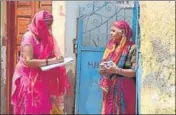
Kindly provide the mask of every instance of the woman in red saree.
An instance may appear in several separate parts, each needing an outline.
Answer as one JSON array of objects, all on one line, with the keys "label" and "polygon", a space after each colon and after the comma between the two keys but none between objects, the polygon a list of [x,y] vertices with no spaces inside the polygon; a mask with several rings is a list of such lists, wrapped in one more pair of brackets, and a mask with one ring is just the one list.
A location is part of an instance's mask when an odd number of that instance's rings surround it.
[{"label": "woman in red saree", "polygon": [[[111,37],[110,41],[108,42],[107,47],[104,53],[103,59],[99,69],[101,76],[102,74],[102,79],[100,83],[100,86],[103,90],[103,101],[102,114],[135,114],[136,93],[134,77],[135,77],[135,69],[136,61],[135,57],[136,53],[136,48],[134,44],[131,39],[132,37],[132,30],[127,22],[123,21],[117,21],[112,24],[110,33]],[[112,65],[107,68],[102,69],[102,65],[106,65],[108,61],[113,61]]]},{"label": "woman in red saree", "polygon": [[[36,13],[33,18],[31,23],[28,28],[28,31],[23,36],[21,44],[21,53],[19,61],[17,64],[13,77],[12,86],[12,92],[11,101],[14,108],[14,114],[50,114],[52,108],[52,104],[53,98],[55,103],[59,104],[62,100],[62,97],[65,95],[69,88],[69,84],[66,73],[66,70],[64,66],[55,68],[48,71],[41,71],[40,67],[43,66],[56,63],[63,61],[63,57],[60,52],[55,40],[51,32],[51,27],[53,20],[52,14],[46,11],[41,11]],[[57,98],[57,103],[56,101]]]}]

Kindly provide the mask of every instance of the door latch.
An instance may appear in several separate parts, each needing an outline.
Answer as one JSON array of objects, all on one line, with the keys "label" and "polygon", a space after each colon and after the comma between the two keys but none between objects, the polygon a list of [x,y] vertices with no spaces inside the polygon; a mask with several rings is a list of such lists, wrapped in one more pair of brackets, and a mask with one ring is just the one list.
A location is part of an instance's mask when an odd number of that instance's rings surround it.
[{"label": "door latch", "polygon": [[73,40],[73,53],[77,54],[77,39],[75,37]]}]

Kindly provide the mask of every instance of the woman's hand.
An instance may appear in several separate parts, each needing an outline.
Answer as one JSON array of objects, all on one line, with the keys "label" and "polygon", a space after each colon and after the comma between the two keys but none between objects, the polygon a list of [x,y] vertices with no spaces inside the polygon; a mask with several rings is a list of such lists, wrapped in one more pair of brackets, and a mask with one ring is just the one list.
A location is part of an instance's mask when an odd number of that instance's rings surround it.
[{"label": "woman's hand", "polygon": [[56,58],[61,62],[64,62],[64,57],[62,56]]},{"label": "woman's hand", "polygon": [[100,63],[98,70],[99,68],[99,72],[101,75],[105,74],[105,69],[106,69],[104,65],[105,63],[106,62],[101,62],[103,63]]},{"label": "woman's hand", "polygon": [[105,73],[109,74],[118,73],[118,68],[116,64],[112,62],[112,65],[109,67],[105,69]]},{"label": "woman's hand", "polygon": [[[114,63],[109,64],[112,66],[108,66],[105,68],[101,69],[101,65],[100,63],[99,70],[100,74],[106,76],[108,76],[112,74],[117,74],[122,75],[122,76],[131,78],[135,77],[136,73],[135,70],[129,69],[124,69],[118,68],[116,64]],[[107,63],[108,62],[103,62],[103,64],[102,65]]]},{"label": "woman's hand", "polygon": [[24,56],[23,58],[24,60],[23,61],[25,65],[28,65],[28,60],[30,60],[28,57]]},{"label": "woman's hand", "polygon": [[60,62],[64,62],[64,57],[62,56],[58,56],[57,55],[56,60]]},{"label": "woman's hand", "polygon": [[59,63],[64,62],[64,57],[62,56],[57,56],[51,59],[55,62],[53,63]]}]

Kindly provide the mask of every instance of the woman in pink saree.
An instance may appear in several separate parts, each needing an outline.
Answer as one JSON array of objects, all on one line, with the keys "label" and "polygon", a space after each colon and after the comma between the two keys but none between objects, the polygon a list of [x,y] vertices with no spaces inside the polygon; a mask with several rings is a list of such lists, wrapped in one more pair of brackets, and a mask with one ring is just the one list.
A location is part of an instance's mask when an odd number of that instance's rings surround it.
[{"label": "woman in pink saree", "polygon": [[[17,63],[15,71],[13,76],[12,87],[12,92],[11,101],[14,108],[14,114],[50,114],[52,108],[52,104],[53,98],[56,104],[62,103],[62,97],[67,93],[70,86],[66,74],[66,70],[64,66],[55,68],[48,71],[41,71],[40,67],[43,66],[56,63],[63,61],[63,57],[60,52],[55,40],[51,32],[51,27],[53,20],[52,14],[46,11],[40,11],[33,16],[32,23],[28,26],[28,30],[23,36],[21,46],[21,55],[18,63]],[[56,101],[57,98],[57,103]]]},{"label": "woman in pink saree", "polygon": [[[135,114],[135,100],[136,95],[135,82],[133,78],[135,78],[135,72],[136,58],[135,60],[136,54],[136,48],[134,44],[131,39],[132,37],[132,30],[126,21],[117,21],[112,24],[110,33],[111,37],[110,41],[108,42],[107,47],[104,53],[103,59],[99,69],[101,76],[102,74],[102,79],[100,83],[100,86],[103,90],[103,101],[102,114]],[[109,66],[108,61],[112,61],[110,65]],[[104,65],[108,65],[105,68]]]}]

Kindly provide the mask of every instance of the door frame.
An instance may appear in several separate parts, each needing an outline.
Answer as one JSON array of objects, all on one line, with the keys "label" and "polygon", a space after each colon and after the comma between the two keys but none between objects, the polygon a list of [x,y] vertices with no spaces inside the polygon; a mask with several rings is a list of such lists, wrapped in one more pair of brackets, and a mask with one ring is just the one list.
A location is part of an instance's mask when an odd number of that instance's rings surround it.
[{"label": "door frame", "polygon": [[6,70],[6,86],[5,91],[6,99],[5,103],[6,101],[6,113],[11,114],[13,111],[13,106],[11,104],[11,92],[12,82],[12,78],[14,71],[14,58],[15,48],[16,50],[15,46],[16,40],[14,34],[15,36],[15,24],[14,20],[15,14],[15,2],[13,1],[7,1],[6,7],[7,9],[6,8],[7,18],[7,29],[6,27],[7,35],[7,50],[6,54],[7,56],[6,65],[7,63]]},{"label": "door frame", "polygon": [[[140,13],[140,7],[139,0],[132,0],[134,1],[133,14],[134,17],[132,21],[132,28],[134,32],[132,39],[135,40],[135,44],[137,45],[137,51],[136,53],[137,59],[136,76],[139,76],[137,77],[136,78],[136,114],[141,114],[141,75],[142,71],[141,62],[141,57],[140,40],[140,27],[139,23]],[[79,111],[80,94],[80,87],[81,69],[81,59],[82,61],[81,53],[86,50],[91,50],[96,51],[96,49],[100,51],[104,51],[104,48],[86,48],[82,46],[82,41],[83,35],[80,33],[83,33],[83,19],[80,19],[83,17],[88,15],[84,15],[79,17],[78,16],[77,23],[78,27],[77,34],[77,52],[76,75],[76,85],[75,108],[75,114],[79,114],[80,109]]]}]

